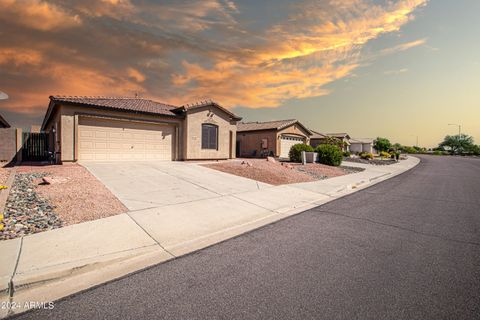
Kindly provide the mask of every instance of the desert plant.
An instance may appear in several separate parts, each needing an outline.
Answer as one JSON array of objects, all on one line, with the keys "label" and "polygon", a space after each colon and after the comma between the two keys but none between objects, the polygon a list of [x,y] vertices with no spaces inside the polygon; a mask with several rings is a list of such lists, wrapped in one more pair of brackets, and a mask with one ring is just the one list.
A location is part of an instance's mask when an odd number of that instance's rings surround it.
[{"label": "desert plant", "polygon": [[391,154],[385,151],[381,151],[379,155],[383,158],[390,158],[391,156]]},{"label": "desert plant", "polygon": [[312,152],[315,150],[310,145],[304,144],[296,144],[292,146],[289,152],[289,157],[292,162],[300,162],[302,161],[301,156],[302,151],[308,152]]},{"label": "desert plant", "polygon": [[433,155],[443,155],[443,152],[439,150],[435,150],[434,152],[433,150]]},{"label": "desert plant", "polygon": [[350,157],[351,155],[352,154],[348,151],[344,151],[346,152],[343,152],[343,156],[346,157]]},{"label": "desert plant", "polygon": [[339,166],[341,163],[343,158],[343,154],[341,150],[338,146],[327,144],[321,144],[316,147],[315,152],[317,152],[319,156],[319,159],[320,163],[332,166]]},{"label": "desert plant", "polygon": [[374,157],[372,153],[364,152],[360,154],[360,156],[362,159],[369,160],[373,159]]}]

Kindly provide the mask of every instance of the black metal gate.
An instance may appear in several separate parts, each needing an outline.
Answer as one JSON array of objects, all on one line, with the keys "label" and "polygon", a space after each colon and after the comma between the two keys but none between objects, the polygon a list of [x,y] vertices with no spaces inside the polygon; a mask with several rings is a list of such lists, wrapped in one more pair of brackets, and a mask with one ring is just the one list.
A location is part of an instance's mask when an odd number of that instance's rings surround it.
[{"label": "black metal gate", "polygon": [[49,153],[48,155],[49,147],[49,138],[48,133],[39,133],[23,132],[22,155],[22,161],[44,161],[49,159]]}]

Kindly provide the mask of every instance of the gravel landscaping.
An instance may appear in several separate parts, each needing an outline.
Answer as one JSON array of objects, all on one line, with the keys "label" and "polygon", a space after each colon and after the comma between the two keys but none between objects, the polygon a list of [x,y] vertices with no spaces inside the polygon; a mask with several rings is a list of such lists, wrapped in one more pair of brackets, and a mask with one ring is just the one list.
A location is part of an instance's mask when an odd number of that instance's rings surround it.
[{"label": "gravel landscaping", "polygon": [[360,158],[345,158],[344,161],[347,162],[361,163],[375,165],[389,165],[397,163],[397,161],[392,159],[388,159],[384,160],[378,159],[369,160]]},{"label": "gravel landscaping", "polygon": [[[17,173],[7,201],[4,218],[4,228],[0,233],[0,240],[10,239],[28,234],[39,232],[64,226],[111,216],[128,211],[126,207],[99,181],[82,166],[75,164],[68,164],[64,165],[42,166],[17,166]],[[46,179],[51,184],[46,184],[42,178]]]},{"label": "gravel landscaping", "polygon": [[274,185],[290,184],[295,183],[316,181],[360,171],[356,168],[351,168],[335,167],[314,163],[310,163],[304,166],[300,164],[273,162],[267,161],[264,159],[236,159],[238,160],[228,161],[212,164],[203,164],[207,167],[224,172]]},{"label": "gravel landscaping", "polygon": [[45,173],[22,173],[16,175],[6,203],[3,222],[4,228],[0,232],[0,240],[5,240],[60,227],[63,226],[63,223],[54,212],[54,208],[47,200],[40,196],[35,190],[34,180],[42,177],[46,175]]}]

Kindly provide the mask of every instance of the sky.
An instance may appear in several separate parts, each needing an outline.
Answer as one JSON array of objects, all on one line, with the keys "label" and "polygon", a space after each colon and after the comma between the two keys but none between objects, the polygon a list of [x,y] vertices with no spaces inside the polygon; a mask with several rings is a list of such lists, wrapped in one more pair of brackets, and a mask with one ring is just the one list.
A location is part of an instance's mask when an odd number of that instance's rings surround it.
[{"label": "sky", "polygon": [[299,0],[197,0],[188,1],[120,0],[48,0],[0,0],[0,90],[8,94],[10,99],[0,101],[0,113],[14,126],[25,127],[41,123],[51,95],[138,96],[177,105],[212,99],[243,117],[245,121],[261,121],[296,118],[310,128],[320,132],[346,132],[357,138],[387,137],[393,142],[414,146],[418,137],[419,146],[435,147],[446,134],[456,134],[459,128],[448,124],[462,124],[462,132],[472,135],[480,144],[480,19],[476,16],[480,10],[480,0]]}]

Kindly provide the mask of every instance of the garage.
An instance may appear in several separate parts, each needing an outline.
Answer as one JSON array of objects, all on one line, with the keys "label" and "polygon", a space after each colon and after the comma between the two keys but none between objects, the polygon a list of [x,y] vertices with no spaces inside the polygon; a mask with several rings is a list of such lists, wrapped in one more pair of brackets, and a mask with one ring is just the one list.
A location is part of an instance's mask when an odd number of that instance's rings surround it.
[{"label": "garage", "polygon": [[174,135],[175,129],[174,125],[112,119],[95,117],[80,116],[78,126],[78,160],[82,161],[112,161],[145,160],[173,160],[174,148]]},{"label": "garage", "polygon": [[302,137],[287,135],[282,135],[280,138],[280,158],[289,158],[289,152],[292,146],[296,144],[299,144],[304,143],[305,139]]}]

